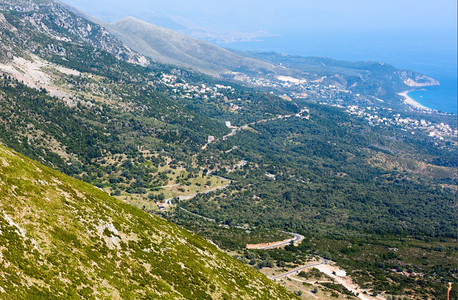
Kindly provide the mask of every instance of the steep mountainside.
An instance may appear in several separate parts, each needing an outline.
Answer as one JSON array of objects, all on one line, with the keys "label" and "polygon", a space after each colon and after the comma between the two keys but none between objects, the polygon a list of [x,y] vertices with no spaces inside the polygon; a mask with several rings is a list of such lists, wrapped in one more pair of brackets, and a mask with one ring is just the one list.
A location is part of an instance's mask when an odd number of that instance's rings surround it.
[{"label": "steep mountainside", "polygon": [[[4,11],[5,15],[0,13],[0,29],[2,29],[2,48],[3,54],[10,58],[21,48],[25,47],[30,52],[42,55],[53,55],[66,56],[65,50],[58,41],[81,45],[85,43],[97,48],[108,52],[123,60],[138,64],[147,65],[149,61],[144,57],[139,55],[128,48],[101,26],[90,21],[65,7],[60,3],[48,0],[28,1],[30,0],[2,0],[0,3],[0,11]],[[54,38],[56,42],[43,45],[41,39],[43,35]],[[36,33],[32,34],[30,25],[33,25],[33,29],[38,31],[41,35]],[[12,23],[8,21],[12,16],[19,20]]]},{"label": "steep mountainside", "polygon": [[[7,0],[0,10],[0,141],[7,146],[48,166],[91,184],[130,204],[167,218],[211,239],[216,244],[240,251],[240,260],[274,272],[273,265],[293,267],[320,256],[336,261],[366,290],[385,291],[385,295],[440,297],[446,288],[443,282],[456,281],[456,217],[454,213],[457,186],[456,133],[456,117],[413,109],[403,104],[396,92],[408,88],[409,78],[419,83],[428,81],[416,73],[402,72],[381,63],[347,63],[328,59],[284,57],[276,54],[261,54],[280,64],[292,63],[297,69],[278,66],[288,74],[259,73],[254,77],[237,73],[247,83],[263,87],[262,91],[226,82],[175,66],[155,64],[143,67],[134,52],[123,59],[118,53],[128,48],[106,30],[59,4],[46,1]],[[267,241],[262,239],[282,236],[281,231],[296,232],[307,237],[300,246],[274,252],[250,253],[243,249],[248,240]],[[112,49],[99,41],[104,36],[118,46]],[[101,34],[88,35],[88,25]]]},{"label": "steep mountainside", "polygon": [[132,17],[128,17],[112,24],[104,24],[108,30],[114,34],[130,47],[138,52],[159,62],[197,70],[204,73],[218,76],[225,73],[236,72],[241,71],[247,73],[263,74],[273,72],[273,66],[265,62],[237,55],[229,51],[205,42],[188,37],[175,31],[150,24]]},{"label": "steep mountainside", "polygon": [[93,298],[130,299],[138,298],[173,299],[284,299],[294,298],[284,290],[259,273],[224,254],[207,241],[187,231],[115,199],[94,187],[45,167],[0,145],[0,299],[36,298]]}]

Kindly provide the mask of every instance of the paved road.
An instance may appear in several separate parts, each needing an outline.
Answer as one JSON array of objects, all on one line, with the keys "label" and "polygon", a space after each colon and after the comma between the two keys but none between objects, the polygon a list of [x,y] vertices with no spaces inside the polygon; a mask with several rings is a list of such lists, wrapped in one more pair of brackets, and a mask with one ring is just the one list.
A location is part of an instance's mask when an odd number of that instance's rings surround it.
[{"label": "paved road", "polygon": [[307,117],[303,117],[303,113],[305,112],[309,113],[309,111],[306,107],[301,110],[296,114],[282,115],[278,115],[272,118],[268,119],[264,119],[249,123],[242,126],[238,127],[233,126],[232,129],[231,133],[228,134],[223,137],[223,141],[226,141],[228,137],[234,136],[235,135],[242,130],[245,130],[249,128],[249,126],[257,124],[264,123],[271,121],[282,119],[285,119],[293,117],[293,116],[301,118],[305,118]]},{"label": "paved road", "polygon": [[305,237],[299,234],[288,232],[284,232],[294,236],[295,237],[291,240],[279,242],[268,246],[257,248],[256,249],[262,250],[266,250],[273,249],[289,245],[292,243],[290,242],[297,243],[301,242],[304,238]]},{"label": "paved road", "polygon": [[316,263],[302,266],[292,270],[285,273],[274,276],[269,278],[273,280],[278,279],[292,275],[296,274],[303,270],[304,269],[313,267],[321,265],[328,264],[329,262],[328,260],[324,259],[324,261],[320,263]]}]

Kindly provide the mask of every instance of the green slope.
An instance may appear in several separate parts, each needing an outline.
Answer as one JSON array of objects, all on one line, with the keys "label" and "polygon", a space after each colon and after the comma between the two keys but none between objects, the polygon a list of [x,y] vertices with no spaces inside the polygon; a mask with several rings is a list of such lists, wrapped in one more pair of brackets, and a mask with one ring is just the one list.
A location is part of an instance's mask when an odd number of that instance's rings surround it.
[{"label": "green slope", "polygon": [[160,27],[131,17],[127,17],[112,24],[103,24],[109,31],[123,41],[127,46],[152,59],[161,63],[171,64],[186,68],[190,68],[210,75],[219,76],[225,73],[236,72],[244,72],[252,74],[273,73],[276,71],[273,65],[262,61],[238,55],[227,50],[213,45],[209,43],[192,38],[169,29]]},{"label": "green slope", "polygon": [[185,230],[110,197],[96,188],[50,169],[0,146],[0,299],[32,298],[114,298],[133,299],[137,298],[180,299],[285,299],[292,298],[287,292],[254,270],[245,266],[219,251],[216,247],[203,239]]}]

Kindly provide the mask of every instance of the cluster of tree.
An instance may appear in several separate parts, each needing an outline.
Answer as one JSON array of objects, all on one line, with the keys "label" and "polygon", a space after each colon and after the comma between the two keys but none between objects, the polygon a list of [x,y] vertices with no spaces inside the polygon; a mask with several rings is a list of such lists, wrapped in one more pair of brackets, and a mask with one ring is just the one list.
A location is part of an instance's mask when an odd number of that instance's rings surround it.
[{"label": "cluster of tree", "polygon": [[[444,292],[445,285],[441,285],[442,280],[455,280],[449,276],[455,271],[446,258],[435,255],[442,252],[432,249],[425,250],[423,242],[420,248],[433,257],[434,266],[425,266],[424,261],[390,251],[364,245],[385,238],[391,242],[411,236],[421,239],[449,241],[456,238],[456,218],[453,213],[457,194],[452,190],[443,188],[441,184],[456,185],[453,168],[456,164],[456,156],[452,155],[455,146],[445,145],[439,147],[425,138],[414,137],[398,128],[372,127],[334,108],[312,104],[308,104],[311,112],[310,120],[293,119],[268,122],[253,126],[255,131],[242,131],[228,141],[227,145],[212,148],[214,156],[220,151],[225,154],[216,158],[221,165],[229,165],[235,161],[246,160],[248,164],[234,172],[223,169],[215,173],[232,180],[233,184],[225,190],[198,196],[180,205],[194,212],[231,226],[246,224],[295,231],[313,237],[313,243],[304,242],[298,247],[286,246],[286,251],[297,254],[313,253],[336,261],[342,266],[355,271],[351,274],[367,286],[396,295],[404,293],[421,285],[421,293],[428,295],[439,295]],[[426,161],[432,165],[448,167],[449,177],[420,176],[407,171],[373,166],[370,161],[374,154],[381,153],[395,160],[406,156],[414,163],[422,164]],[[429,274],[427,278],[407,276],[393,270],[404,264],[411,265],[410,273]],[[456,250],[445,246],[441,250],[456,254]],[[410,243],[410,248],[420,249],[416,243]],[[401,283],[393,287],[388,284],[393,281]],[[328,241],[326,246],[320,246],[319,241]],[[357,259],[370,256],[370,261]],[[238,148],[228,152],[235,144]],[[279,257],[277,261],[288,261]]]},{"label": "cluster of tree", "polygon": [[[352,230],[381,234],[387,233],[455,237],[456,220],[453,213],[455,198],[453,192],[437,187],[438,183],[456,184],[456,178],[424,178],[406,172],[374,167],[368,162],[374,149],[384,149],[390,155],[415,155],[420,163],[427,159],[433,162],[436,157],[447,159],[450,166],[456,163],[456,158],[449,157],[447,149],[436,149],[437,155],[433,156],[432,146],[415,140],[402,139],[395,144],[391,141],[396,135],[351,119],[346,115],[335,110],[314,106],[312,110],[313,120],[292,119],[255,125],[256,133],[247,131],[235,136],[233,143],[239,146],[238,150],[225,155],[221,159],[231,160],[234,156],[251,162],[238,172],[226,172],[222,170],[216,173],[233,181],[233,185],[225,190],[206,195],[200,195],[184,204],[188,209],[228,224],[243,224],[247,223],[277,228],[290,228],[294,230],[317,230],[321,232]],[[417,153],[407,152],[406,149],[417,148]],[[265,174],[275,174],[275,180],[270,178]]]}]

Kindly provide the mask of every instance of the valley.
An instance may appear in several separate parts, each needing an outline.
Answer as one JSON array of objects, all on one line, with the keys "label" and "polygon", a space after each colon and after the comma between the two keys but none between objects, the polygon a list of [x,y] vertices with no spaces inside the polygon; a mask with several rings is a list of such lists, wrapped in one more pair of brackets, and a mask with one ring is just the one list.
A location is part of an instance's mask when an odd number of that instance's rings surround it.
[{"label": "valley", "polygon": [[[64,295],[65,288],[76,297],[153,297],[195,299],[294,299],[354,299],[357,291],[359,299],[442,299],[457,282],[458,251],[456,246],[457,138],[457,116],[410,106],[398,93],[439,83],[424,75],[376,62],[345,62],[324,58],[303,58],[270,53],[246,53],[222,49],[130,19],[114,25],[95,23],[76,11],[51,0],[5,0],[0,3],[0,151],[2,155],[0,181],[2,236],[0,262],[9,262],[15,269],[0,278],[0,293],[19,291],[25,295]],[[40,248],[57,239],[56,258],[48,252],[34,252],[28,238],[14,233],[14,226],[27,229]],[[30,254],[26,263],[4,249],[13,242],[19,251]],[[49,274],[61,271],[65,260],[72,266],[57,283]],[[123,258],[118,264],[111,260],[100,266],[90,264],[102,257]],[[126,25],[144,28],[140,35],[124,40],[132,29]],[[67,257],[64,249],[77,248],[78,258]],[[39,184],[42,176],[54,177],[52,185]],[[50,235],[39,231],[56,221]],[[47,194],[54,195],[49,207],[42,201]],[[170,34],[166,47],[153,48],[166,38]],[[136,266],[128,275],[122,268],[129,264]],[[83,223],[94,232],[86,238]],[[27,279],[12,274],[17,271],[27,273]],[[208,53],[199,58],[196,46]],[[136,275],[146,271],[149,277],[143,280]],[[72,210],[77,211],[80,219],[72,219]],[[50,217],[57,213],[63,213],[58,221]],[[115,269],[116,277],[104,276]],[[456,289],[451,289],[451,298],[456,297]],[[39,269],[41,262],[50,269]],[[163,268],[171,263],[172,272]],[[35,282],[32,288],[23,282]],[[274,282],[288,287],[288,292]],[[159,278],[158,286],[150,286]]]}]

